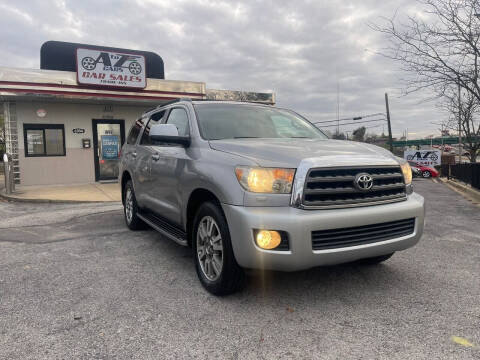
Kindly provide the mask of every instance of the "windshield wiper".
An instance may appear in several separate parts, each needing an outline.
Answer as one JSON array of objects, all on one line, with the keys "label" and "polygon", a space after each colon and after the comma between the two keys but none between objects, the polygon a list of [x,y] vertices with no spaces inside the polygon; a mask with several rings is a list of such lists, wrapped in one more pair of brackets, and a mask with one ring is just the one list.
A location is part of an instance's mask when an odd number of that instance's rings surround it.
[{"label": "windshield wiper", "polygon": [[249,136],[235,136],[237,137],[233,137],[233,139],[237,139],[248,138],[259,138],[261,137]]}]

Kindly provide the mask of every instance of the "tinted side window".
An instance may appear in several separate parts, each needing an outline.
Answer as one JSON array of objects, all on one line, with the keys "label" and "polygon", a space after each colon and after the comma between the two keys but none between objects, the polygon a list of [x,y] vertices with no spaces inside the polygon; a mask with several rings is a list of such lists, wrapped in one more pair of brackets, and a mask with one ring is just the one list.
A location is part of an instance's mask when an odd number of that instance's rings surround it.
[{"label": "tinted side window", "polygon": [[139,118],[141,119],[137,119],[135,123],[132,127],[127,138],[127,144],[133,145],[135,144],[139,134],[143,125],[143,118]]},{"label": "tinted side window", "polygon": [[173,124],[177,127],[179,135],[181,136],[185,136],[189,135],[189,126],[188,117],[186,111],[182,108],[175,108],[173,109],[172,109],[169,115],[167,122],[169,124]]},{"label": "tinted side window", "polygon": [[152,115],[148,121],[148,122],[142,135],[142,136],[140,144],[143,145],[152,145],[151,140],[149,136],[149,132],[152,125],[156,124],[161,123],[162,119],[165,114],[166,110],[159,112]]}]

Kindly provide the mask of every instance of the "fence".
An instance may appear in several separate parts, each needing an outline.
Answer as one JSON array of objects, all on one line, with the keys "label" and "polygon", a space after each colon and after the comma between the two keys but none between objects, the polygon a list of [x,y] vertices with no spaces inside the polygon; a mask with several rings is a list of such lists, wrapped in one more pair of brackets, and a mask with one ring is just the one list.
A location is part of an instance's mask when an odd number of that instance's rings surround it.
[{"label": "fence", "polygon": [[473,187],[480,190],[480,163],[473,163],[475,164],[470,164],[442,165],[441,173],[443,177],[453,178],[469,184]]}]

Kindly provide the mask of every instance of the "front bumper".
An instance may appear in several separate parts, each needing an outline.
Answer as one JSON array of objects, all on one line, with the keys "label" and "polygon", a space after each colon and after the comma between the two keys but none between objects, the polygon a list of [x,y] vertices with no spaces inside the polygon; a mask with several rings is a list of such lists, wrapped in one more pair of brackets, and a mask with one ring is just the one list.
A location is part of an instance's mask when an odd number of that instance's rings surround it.
[{"label": "front bumper", "polygon": [[[359,259],[383,255],[406,249],[415,245],[419,240],[423,232],[425,207],[423,197],[413,192],[405,201],[382,205],[326,210],[304,210],[292,207],[247,207],[222,204],[228,223],[235,257],[240,266],[247,268],[267,269],[285,271],[295,271],[323,265],[331,265],[354,261]],[[413,234],[379,242],[325,250],[312,250],[311,231],[367,225],[404,219],[415,218],[415,229]],[[256,246],[253,236],[253,229],[281,230],[288,233],[290,245],[290,251],[263,250]]]}]

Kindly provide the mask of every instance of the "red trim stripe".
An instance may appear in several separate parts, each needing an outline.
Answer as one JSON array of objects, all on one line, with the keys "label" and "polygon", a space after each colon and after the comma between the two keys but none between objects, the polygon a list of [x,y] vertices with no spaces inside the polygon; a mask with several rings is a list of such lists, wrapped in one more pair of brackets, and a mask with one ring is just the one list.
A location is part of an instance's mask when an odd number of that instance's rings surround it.
[{"label": "red trim stripe", "polygon": [[[41,93],[41,94],[64,95],[71,95],[81,97],[88,96],[92,96],[106,98],[130,98],[137,99],[160,100],[172,100],[178,98],[174,96],[162,96],[157,97],[151,96],[114,94],[103,94],[84,92],[78,92],[43,90],[19,89],[4,88],[0,88],[0,92],[1,91],[30,94]],[[189,95],[185,93],[166,93],[164,94],[174,95],[176,94]],[[197,93],[196,96],[200,96]]]},{"label": "red trim stripe", "polygon": [[[68,88],[73,88],[83,90],[93,90],[91,89],[99,90],[112,91],[116,91],[116,89],[112,89],[101,87],[85,87],[73,85],[61,84],[36,83],[28,82],[1,81],[0,80],[0,85],[19,85],[30,86],[45,87]],[[206,94],[200,93],[190,93],[176,92],[172,92],[157,90],[147,90],[135,88],[124,88],[128,91],[141,93],[143,92],[164,94],[181,95],[199,96],[203,96]]]}]

